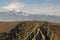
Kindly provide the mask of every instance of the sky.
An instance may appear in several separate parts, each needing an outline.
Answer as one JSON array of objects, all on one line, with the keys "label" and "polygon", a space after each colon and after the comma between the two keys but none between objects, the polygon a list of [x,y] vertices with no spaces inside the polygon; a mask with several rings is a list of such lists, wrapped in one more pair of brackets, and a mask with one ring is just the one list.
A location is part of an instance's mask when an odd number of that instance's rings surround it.
[{"label": "sky", "polygon": [[[15,10],[16,12],[23,11],[25,13],[35,15],[33,14],[43,15],[41,14],[49,15],[53,15],[60,16],[60,0],[0,0],[0,12],[6,12]],[[0,19],[3,15],[3,17],[8,14],[6,13],[4,14],[0,13],[1,17],[0,15]]]}]

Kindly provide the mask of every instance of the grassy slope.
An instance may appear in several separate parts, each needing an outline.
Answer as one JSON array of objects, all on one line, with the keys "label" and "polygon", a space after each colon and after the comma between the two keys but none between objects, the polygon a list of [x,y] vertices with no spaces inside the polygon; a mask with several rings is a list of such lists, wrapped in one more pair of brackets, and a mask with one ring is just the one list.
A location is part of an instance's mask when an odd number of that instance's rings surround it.
[{"label": "grassy slope", "polygon": [[[7,32],[16,26],[18,24],[22,22],[15,21],[15,22],[0,22],[0,32]],[[60,36],[59,34],[60,34],[60,23],[52,23],[52,22],[37,21],[38,24],[37,26],[39,25],[44,24],[44,26],[51,27],[53,31],[55,31],[56,32],[56,35],[59,35]],[[29,28],[29,24],[30,24],[30,26],[33,24],[33,25],[36,25],[36,21],[26,21],[26,24],[27,24],[27,28],[24,27],[25,30]],[[56,40],[60,37],[57,38],[57,36],[56,36]],[[53,27],[54,26],[54,27]],[[26,31],[25,31],[26,32]]]},{"label": "grassy slope", "polygon": [[0,22],[0,32],[7,32],[11,29],[15,27],[19,22]]},{"label": "grassy slope", "polygon": [[[18,21],[14,21],[16,22],[0,22],[0,32],[4,32],[8,31],[12,28],[14,28],[17,24],[21,23]],[[38,21],[37,22],[40,26],[41,24],[45,24],[44,27],[47,23],[48,27],[53,27],[49,25],[53,25],[57,26],[56,29],[59,27],[60,27],[60,23],[58,23],[46,22],[40,21],[42,22]],[[34,25],[35,25],[36,22],[34,21],[26,21],[27,26],[29,22],[30,23]],[[31,25],[30,24],[30,26],[31,26]]]}]

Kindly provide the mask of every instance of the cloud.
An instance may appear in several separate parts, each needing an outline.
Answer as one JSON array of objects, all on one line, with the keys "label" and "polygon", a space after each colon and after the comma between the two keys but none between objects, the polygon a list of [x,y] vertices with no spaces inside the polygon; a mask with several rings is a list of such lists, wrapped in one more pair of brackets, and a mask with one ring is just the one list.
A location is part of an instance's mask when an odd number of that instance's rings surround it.
[{"label": "cloud", "polygon": [[52,6],[45,5],[47,6],[43,5],[45,6],[41,6],[29,9],[23,11],[30,14],[42,14],[49,15],[53,15],[60,16],[60,5],[50,5]]},{"label": "cloud", "polygon": [[[15,12],[19,12],[24,9],[25,5],[24,3],[18,2],[13,2],[9,4],[4,6],[0,7],[0,12],[14,12],[15,10]],[[0,17],[4,17],[6,15],[11,14],[13,13],[6,13],[0,16]],[[18,13],[14,13],[16,14]]]},{"label": "cloud", "polygon": [[24,3],[17,2],[13,2],[7,5],[2,7],[3,9],[10,10],[19,10],[17,9],[22,10],[24,7]]},{"label": "cloud", "polygon": [[[3,10],[7,10],[8,11],[8,10],[15,10],[15,12],[19,12],[22,11],[24,16],[25,14],[28,15],[28,14],[32,14],[33,16],[34,14],[42,15],[42,14],[45,14],[45,15],[56,15],[56,16],[60,16],[60,5],[58,4],[56,5],[47,4],[47,3],[44,4],[43,3],[41,5],[37,5],[37,4],[36,5],[28,5],[28,4],[25,4],[20,2],[13,2],[5,6],[1,7]],[[18,15],[22,15],[22,14],[18,14]],[[49,0],[48,0],[49,1]],[[37,6],[36,5],[37,5]]]}]

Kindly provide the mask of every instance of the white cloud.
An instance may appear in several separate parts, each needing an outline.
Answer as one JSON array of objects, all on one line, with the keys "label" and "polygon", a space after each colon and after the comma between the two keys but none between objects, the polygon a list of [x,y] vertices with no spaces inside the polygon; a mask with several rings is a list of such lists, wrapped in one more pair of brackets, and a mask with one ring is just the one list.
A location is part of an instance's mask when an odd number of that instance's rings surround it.
[{"label": "white cloud", "polygon": [[16,2],[12,2],[14,3],[11,3],[1,8],[8,10],[19,10],[17,9],[22,10],[24,7],[24,3]]},{"label": "white cloud", "polygon": [[[25,5],[24,3],[18,2],[13,2],[5,6],[0,7],[1,11],[0,9],[0,12],[7,12],[11,11],[12,13],[12,11],[19,12],[24,9]],[[11,13],[5,13],[5,14],[0,16],[1,17],[9,14],[13,14]]]},{"label": "white cloud", "polygon": [[60,16],[60,5],[54,5],[56,6],[53,5],[51,6],[40,6],[35,8],[24,10],[24,12],[31,14],[42,14],[49,15],[53,15]]},{"label": "white cloud", "polygon": [[60,16],[60,5],[53,5],[49,4],[51,5],[45,4],[43,5],[42,3],[39,7],[39,4],[38,6],[34,5],[35,6],[31,5],[29,5],[22,3],[18,2],[14,2],[12,3],[11,3],[8,5],[1,7],[1,8],[5,10],[6,8],[7,12],[9,10],[15,10],[17,12],[21,11],[25,13],[24,14],[28,15],[29,14],[42,14],[51,15],[55,15]]}]

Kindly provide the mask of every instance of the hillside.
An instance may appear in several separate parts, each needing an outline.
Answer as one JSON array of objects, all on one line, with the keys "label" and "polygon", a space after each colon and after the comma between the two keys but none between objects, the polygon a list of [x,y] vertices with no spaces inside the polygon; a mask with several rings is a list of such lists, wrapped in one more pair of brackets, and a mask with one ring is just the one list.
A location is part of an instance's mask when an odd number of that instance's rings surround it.
[{"label": "hillside", "polygon": [[[6,34],[8,34],[8,36],[9,38],[5,38],[5,36],[2,39],[0,38],[1,40],[4,39],[4,40],[14,40],[10,38],[10,34],[12,35],[12,38],[16,39],[16,40],[29,40],[32,39],[32,40],[35,40],[35,38],[34,37],[36,37],[37,40],[39,40],[39,38],[41,35],[44,35],[43,39],[45,39],[45,40],[49,40],[50,37],[50,40],[52,39],[52,40],[60,40],[60,23],[45,22],[45,21],[22,21],[21,23],[20,21],[15,21],[15,22],[0,22],[0,33],[3,33],[6,32]],[[42,34],[39,33],[39,32],[42,32]],[[30,38],[30,36],[33,38]],[[14,36],[14,34],[16,35]],[[35,35],[33,36],[33,34]],[[40,34],[40,36],[38,36]],[[38,37],[38,39],[37,38]],[[45,37],[47,37],[45,38]],[[11,33],[12,33],[12,34]],[[16,33],[16,34],[15,33]],[[4,34],[5,35],[5,34]],[[2,36],[2,35],[1,35]],[[16,37],[15,37],[16,36]],[[47,38],[47,39],[46,39]]]},{"label": "hillside", "polygon": [[0,32],[7,32],[13,28],[18,24],[21,22],[0,22]]}]

